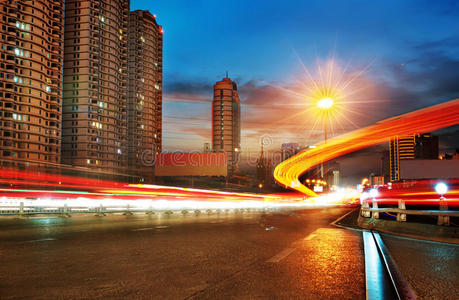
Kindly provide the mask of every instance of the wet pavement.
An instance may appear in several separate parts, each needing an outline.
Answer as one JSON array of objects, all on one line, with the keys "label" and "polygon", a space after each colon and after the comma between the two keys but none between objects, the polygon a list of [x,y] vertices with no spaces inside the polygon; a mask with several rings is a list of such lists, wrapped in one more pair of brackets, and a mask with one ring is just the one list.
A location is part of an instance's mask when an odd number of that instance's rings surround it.
[{"label": "wet pavement", "polygon": [[[162,215],[109,215],[105,217],[79,216],[66,219],[49,217],[24,219],[0,218],[0,299],[224,299],[293,299],[365,299],[365,265],[362,235],[360,231],[337,228],[328,224],[351,210],[347,208],[329,208],[265,214],[259,213],[200,214],[174,215],[169,217]],[[458,294],[458,246],[425,242],[384,235],[383,238],[400,269],[420,299],[449,299]]]},{"label": "wet pavement", "polygon": [[28,298],[55,299],[149,298],[168,299],[199,298],[327,298],[356,299],[365,297],[363,248],[360,233],[332,227],[327,224],[350,210],[339,208],[306,210],[300,212],[264,215],[255,213],[213,215],[160,217],[156,216],[110,216],[104,217],[82,216],[69,219],[51,218],[32,218],[24,220],[0,219],[0,294],[2,299],[24,299]]},{"label": "wet pavement", "polygon": [[384,242],[389,249],[397,265],[416,294],[417,299],[459,299],[459,245],[426,241],[383,234],[382,237]]}]

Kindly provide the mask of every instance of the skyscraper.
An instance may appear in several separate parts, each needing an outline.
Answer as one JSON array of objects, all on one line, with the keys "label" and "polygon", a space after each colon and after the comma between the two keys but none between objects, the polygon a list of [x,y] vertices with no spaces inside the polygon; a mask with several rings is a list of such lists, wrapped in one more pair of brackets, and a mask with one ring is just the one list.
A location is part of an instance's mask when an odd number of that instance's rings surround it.
[{"label": "skyscraper", "polygon": [[414,135],[410,135],[406,136],[396,136],[391,139],[389,143],[390,159],[390,181],[396,181],[400,179],[400,160],[409,159],[414,159],[415,155],[415,144]]},{"label": "skyscraper", "polygon": [[230,177],[238,167],[238,162],[240,153],[241,133],[240,104],[236,83],[227,77],[214,85],[214,95],[212,105],[212,147],[213,151],[223,151],[227,153],[228,165],[228,172]]},{"label": "skyscraper", "polygon": [[62,65],[64,1],[54,0],[15,1],[5,0],[0,2],[1,17],[0,22],[1,26],[0,71],[0,164],[5,165],[46,165],[59,163],[61,127],[60,121],[61,113],[60,109],[62,92]]},{"label": "skyscraper", "polygon": [[423,159],[438,159],[438,137],[432,135],[428,133],[424,134],[416,134],[405,136],[397,136],[392,138],[389,144],[390,158],[390,181],[395,181],[400,180],[400,160]]},{"label": "skyscraper", "polygon": [[114,0],[110,1],[94,0],[66,0],[64,55],[64,75],[63,118],[62,163],[78,166],[86,166],[109,172],[123,171],[127,165],[127,28],[129,12],[129,0]]},{"label": "skyscraper", "polygon": [[132,173],[147,177],[153,175],[153,161],[155,154],[161,152],[162,138],[162,56],[163,28],[156,23],[155,17],[147,11],[136,10],[130,13],[128,35],[128,107],[128,165]]}]

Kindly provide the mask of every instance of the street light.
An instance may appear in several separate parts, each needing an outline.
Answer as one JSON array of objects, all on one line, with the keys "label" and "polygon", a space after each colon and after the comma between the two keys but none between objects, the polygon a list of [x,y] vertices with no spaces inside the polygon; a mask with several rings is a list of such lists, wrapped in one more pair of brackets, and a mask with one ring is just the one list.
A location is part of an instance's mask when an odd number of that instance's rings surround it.
[{"label": "street light", "polygon": [[441,182],[441,183],[436,184],[435,189],[436,193],[437,192],[442,198],[443,196],[448,190],[448,188],[446,184]]},{"label": "street light", "polygon": [[334,103],[333,99],[328,97],[324,98],[322,98],[322,99],[318,101],[317,106],[321,109],[328,109],[332,107]]},{"label": "street light", "polygon": [[379,195],[379,193],[377,189],[375,188],[371,189],[369,192],[369,196],[374,199]]},{"label": "street light", "polygon": [[[327,116],[328,118],[327,112],[332,108],[334,104],[334,100],[332,98],[328,97],[324,97],[317,102],[317,107],[324,112],[323,120],[324,134],[324,144],[328,143],[327,142]],[[321,168],[321,176],[324,180],[324,164],[322,161]]]},{"label": "street light", "polygon": [[[445,199],[444,195],[448,192],[448,187],[445,183],[441,182],[435,185],[435,191],[440,195],[439,204],[439,209],[442,210],[448,210],[448,204],[445,200]],[[441,215],[438,218],[438,225],[449,225],[450,221],[449,216]]]}]

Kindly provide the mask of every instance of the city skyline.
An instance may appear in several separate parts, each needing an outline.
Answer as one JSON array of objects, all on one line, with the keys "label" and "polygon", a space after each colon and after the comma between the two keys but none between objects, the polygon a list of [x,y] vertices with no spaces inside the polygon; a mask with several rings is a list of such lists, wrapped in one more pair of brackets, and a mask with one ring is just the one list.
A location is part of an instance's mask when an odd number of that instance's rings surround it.
[{"label": "city skyline", "polygon": [[[239,2],[225,3],[217,16],[213,14],[219,4],[200,1],[193,3],[157,1],[153,3],[131,0],[131,9],[142,7],[158,15],[159,22],[165,25],[164,106],[164,151],[187,151],[201,149],[203,143],[211,141],[211,118],[212,83],[222,78],[226,71],[238,83],[242,110],[242,153],[258,152],[260,136],[270,135],[275,150],[284,142],[298,142],[304,145],[317,143],[322,136],[320,129],[310,130],[313,124],[304,120],[305,116],[290,117],[299,111],[308,109],[308,100],[293,94],[302,89],[307,78],[302,63],[312,75],[317,75],[317,60],[323,64],[333,58],[336,68],[345,76],[361,73],[354,83],[356,92],[349,100],[354,106],[348,116],[355,124],[343,121],[341,126],[336,126],[336,134],[400,113],[451,99],[458,90],[453,80],[458,77],[453,67],[459,65],[457,50],[459,44],[457,35],[448,30],[454,26],[459,7],[454,3],[403,2],[392,1],[370,5],[356,0],[357,6],[332,1],[299,3],[288,1],[281,6],[271,3],[252,2],[241,11]],[[324,6],[335,6],[337,10],[327,11]],[[190,46],[185,49],[180,46],[183,42]],[[408,14],[414,9],[418,14]],[[219,51],[224,48],[232,51]]]},{"label": "city skyline", "polygon": [[[30,112],[35,125],[57,126],[59,130],[38,128],[38,152],[32,149],[37,143],[28,137],[9,147],[4,154],[29,158],[30,152],[48,163],[62,162],[67,165],[90,166],[115,172],[132,172],[126,167],[139,171],[146,152],[199,151],[204,143],[214,142],[212,131],[212,86],[208,78],[222,78],[221,73],[230,74],[241,98],[242,134],[236,148],[243,166],[251,163],[262,143],[267,153],[278,151],[283,143],[294,142],[304,147],[322,141],[324,129],[332,137],[364,126],[386,117],[444,101],[456,93],[455,72],[441,72],[459,61],[453,50],[458,46],[453,36],[441,26],[429,26],[436,38],[448,35],[441,43],[426,42],[430,35],[407,35],[411,40],[386,34],[374,35],[371,21],[368,29],[358,32],[371,42],[385,42],[385,48],[369,50],[369,45],[360,46],[340,41],[345,35],[352,35],[354,28],[341,35],[325,36],[321,39],[299,38],[311,28],[303,27],[281,37],[271,24],[249,26],[258,39],[267,36],[280,42],[276,45],[250,42],[245,31],[235,34],[227,22],[240,26],[246,23],[247,11],[239,11],[236,4],[226,4],[221,17],[214,25],[215,17],[209,17],[215,4],[204,5],[200,1],[193,7],[183,2],[183,10],[157,2],[158,9],[147,4],[138,11],[140,1],[119,0],[106,5],[95,0],[75,0],[66,2],[66,21],[63,62],[58,55],[42,52],[50,69],[63,68],[63,87],[60,91],[60,73],[48,70],[49,78],[41,78],[39,99],[47,99],[53,93],[62,98],[62,111],[55,105],[46,102],[46,111]],[[315,105],[316,97],[323,98],[322,91],[316,90],[327,86],[333,88],[334,108],[325,129]],[[162,100],[162,38],[164,30],[156,21],[157,13],[163,14],[166,24],[164,119]],[[450,21],[442,6],[430,6],[425,3],[418,8],[432,20],[442,15],[445,23]],[[16,29],[27,43],[34,26],[27,28],[33,21],[25,9],[25,22],[16,21]],[[254,18],[262,20],[270,11],[279,21],[283,18],[271,3],[260,7]],[[196,20],[196,27],[181,28],[184,19],[193,20],[193,9],[199,9],[204,20]],[[386,15],[390,9],[384,5],[368,7],[361,5],[362,12],[369,8],[369,14]],[[355,24],[350,18],[340,15],[326,29]],[[17,46],[16,63],[22,65],[28,60],[28,52],[21,53],[28,44]],[[440,139],[441,150],[457,148],[455,129],[452,140]],[[365,155],[360,155],[352,170],[357,172],[360,165],[374,170],[377,159],[370,164],[362,164]],[[52,30],[52,52],[63,45],[56,39],[63,34]],[[154,31],[142,33],[144,26],[134,18],[137,11],[141,20],[152,19],[147,26]],[[177,41],[183,42],[190,38],[197,40],[191,47],[176,49]],[[404,61],[398,65],[383,65],[386,56]],[[312,2],[307,5],[299,4],[297,8],[322,9],[321,4]],[[245,51],[243,56],[233,57],[243,47],[255,47],[259,52]],[[29,120],[28,115],[14,114],[9,117],[23,121]],[[290,26],[296,22],[304,25],[296,13],[291,16]],[[416,21],[410,19],[403,24],[407,33]],[[176,67],[179,57],[196,58]],[[232,51],[215,51],[230,41]],[[26,83],[23,77],[14,77],[17,87]],[[42,149],[63,155],[41,155]],[[400,53],[394,54],[387,49],[400,46]],[[250,70],[242,69],[254,63],[262,64]],[[60,136],[60,129],[63,135],[61,145],[54,135]],[[48,8],[41,0],[35,7]],[[210,48],[208,42],[215,40],[220,42]],[[62,129],[56,122],[62,113]],[[129,10],[132,18],[128,36]],[[201,27],[203,34],[195,35],[196,29]],[[172,31],[167,41],[168,25]],[[20,104],[17,111],[28,107]],[[404,56],[415,55],[411,61]],[[371,20],[364,16],[361,23]],[[275,52],[276,58],[266,58]],[[456,13],[453,5],[449,14]],[[398,13],[387,19],[395,20]],[[313,33],[322,31],[320,25]],[[408,9],[410,5],[404,4],[401,8]],[[58,13],[52,18],[63,18]],[[432,71],[436,76],[425,76]],[[250,4],[246,9],[254,12]],[[316,51],[322,47],[328,51]],[[142,173],[150,173],[148,167]],[[190,18],[175,18],[182,15]],[[350,49],[356,52],[349,56]]]}]

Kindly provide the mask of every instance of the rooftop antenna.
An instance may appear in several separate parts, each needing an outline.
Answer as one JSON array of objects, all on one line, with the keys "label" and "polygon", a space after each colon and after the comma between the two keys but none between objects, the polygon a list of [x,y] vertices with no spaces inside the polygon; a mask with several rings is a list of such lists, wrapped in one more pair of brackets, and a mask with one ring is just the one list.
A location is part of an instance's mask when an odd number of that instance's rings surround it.
[{"label": "rooftop antenna", "polygon": [[228,71],[226,71],[226,78],[228,78]]}]

